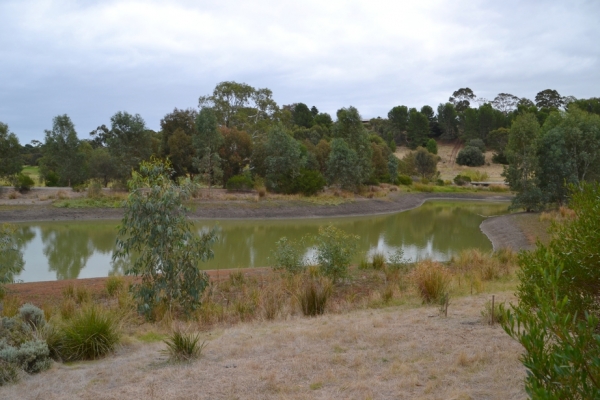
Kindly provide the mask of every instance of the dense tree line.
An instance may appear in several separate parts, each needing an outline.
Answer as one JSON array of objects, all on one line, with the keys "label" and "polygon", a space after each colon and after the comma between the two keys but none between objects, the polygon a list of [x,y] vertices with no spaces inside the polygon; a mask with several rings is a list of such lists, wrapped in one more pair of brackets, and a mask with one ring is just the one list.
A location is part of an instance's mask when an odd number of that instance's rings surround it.
[{"label": "dense tree line", "polygon": [[[481,162],[482,157],[475,153],[487,148],[495,151],[494,162],[508,163],[507,180],[518,192],[531,193],[522,189],[530,184],[546,192],[559,185],[555,179],[538,178],[543,169],[558,168],[556,162],[538,161],[546,153],[559,158],[574,151],[571,147],[561,153],[557,148],[567,131],[558,128],[560,115],[575,115],[575,111],[600,114],[600,99],[579,100],[560,96],[555,90],[544,90],[536,95],[535,102],[502,92],[491,101],[477,97],[470,88],[462,88],[454,92],[447,102],[434,108],[426,104],[418,110],[401,105],[393,107],[386,117],[363,121],[358,110],[351,106],[338,110],[335,118],[303,103],[278,106],[269,90],[235,82],[221,82],[210,93],[199,98],[198,109],[175,109],[160,120],[160,132],[149,130],[140,115],[118,112],[110,118],[110,122],[95,129],[88,138],[80,140],[68,115],[55,116],[51,129],[46,131],[44,143],[36,142],[21,146],[5,124],[0,124],[0,176],[9,178],[19,173],[23,163],[40,166],[40,173],[47,185],[80,185],[93,178],[106,186],[111,182],[124,183],[143,161],[153,156],[170,160],[174,171],[174,177],[188,176],[212,186],[225,187],[230,179],[242,175],[249,181],[260,177],[269,190],[286,193],[313,190],[327,184],[353,189],[365,184],[396,181],[399,167],[404,174],[432,178],[435,174],[434,157],[426,156],[437,152],[436,140],[458,140],[468,145],[461,157],[468,164]],[[516,149],[515,135],[526,114],[530,125],[553,126],[543,143],[535,140],[535,150]],[[559,175],[573,181],[572,175],[583,175],[583,179],[593,179],[596,167],[571,164],[562,169],[577,172]],[[398,160],[393,154],[397,146],[407,146],[416,151],[404,160]],[[544,201],[561,201],[563,195],[547,195]]]}]

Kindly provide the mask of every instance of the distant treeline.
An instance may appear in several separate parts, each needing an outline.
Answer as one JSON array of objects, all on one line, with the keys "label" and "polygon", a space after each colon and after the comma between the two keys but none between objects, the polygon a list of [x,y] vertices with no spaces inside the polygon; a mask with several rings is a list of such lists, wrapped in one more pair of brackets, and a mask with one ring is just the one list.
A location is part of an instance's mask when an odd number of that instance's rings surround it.
[{"label": "distant treeline", "polygon": [[510,128],[518,117],[527,114],[541,127],[555,113],[569,113],[575,109],[600,115],[600,98],[580,99],[561,96],[557,91],[549,89],[539,92],[533,101],[502,92],[491,101],[479,98],[467,87],[454,92],[447,103],[439,104],[436,109],[426,104],[419,110],[402,106],[393,107],[385,118],[375,118],[365,122],[354,107],[340,108],[335,117],[302,103],[280,106],[275,103],[270,89],[257,89],[243,83],[221,82],[210,94],[199,98],[198,108],[176,109],[162,117],[159,133],[149,130],[140,115],[118,112],[105,124],[91,132],[89,138],[80,140],[68,115],[55,116],[50,130],[46,130],[44,144],[37,141],[21,146],[5,124],[0,124],[0,177],[10,177],[20,173],[23,164],[39,165],[41,178],[49,185],[80,185],[91,179],[100,180],[105,186],[110,182],[125,182],[141,161],[154,157],[170,159],[174,170],[174,177],[187,176],[202,180],[210,185],[226,187],[231,178],[238,184],[249,185],[256,179],[263,180],[270,190],[289,193],[304,191],[305,186],[339,185],[346,188],[377,182],[395,182],[398,172],[409,175],[428,175],[412,161],[404,163],[393,156],[396,146],[425,147],[430,139],[479,143],[496,152],[494,161],[504,163],[511,161],[505,151],[509,145]]}]

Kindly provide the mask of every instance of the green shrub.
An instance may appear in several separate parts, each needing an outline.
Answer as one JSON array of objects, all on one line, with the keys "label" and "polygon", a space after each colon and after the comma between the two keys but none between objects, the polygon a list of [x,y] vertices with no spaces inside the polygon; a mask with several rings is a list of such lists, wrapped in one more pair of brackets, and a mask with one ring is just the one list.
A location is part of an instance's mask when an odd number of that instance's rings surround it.
[{"label": "green shrub", "polygon": [[245,175],[236,175],[230,178],[229,178],[226,184],[227,191],[249,191],[253,189],[254,183],[251,178]]},{"label": "green shrub", "polygon": [[427,151],[433,154],[437,155],[438,151],[438,149],[437,142],[433,139],[429,139],[427,142],[425,148],[426,146]]},{"label": "green shrub", "polygon": [[295,179],[293,184],[294,188],[293,192],[299,192],[306,196],[311,196],[323,190],[326,183],[325,179],[320,172],[311,170],[302,169],[299,175]]},{"label": "green shrub", "polygon": [[392,253],[389,257],[386,265],[386,269],[395,271],[399,271],[404,273],[408,272],[410,265],[407,259],[404,258],[404,252],[401,248]]},{"label": "green shrub", "polygon": [[19,314],[23,322],[24,322],[34,329],[38,328],[42,328],[46,323],[44,315],[44,311],[32,304],[27,303],[19,308]]},{"label": "green shrub", "polygon": [[445,184],[444,180],[440,179],[437,179],[436,181],[436,185],[439,186],[444,186]]},{"label": "green shrub", "polygon": [[600,254],[600,185],[596,184],[572,189],[572,197],[569,205],[575,211],[576,217],[555,227],[555,233],[548,246],[538,244],[534,251],[519,253],[519,286],[517,290],[518,304],[508,311],[507,320],[503,325],[504,330],[522,345],[526,351],[520,358],[528,370],[525,387],[531,398],[556,399],[600,399],[600,343],[599,326],[600,304],[597,297],[600,292],[600,269],[598,265]]},{"label": "green shrub", "polygon": [[20,369],[15,365],[0,359],[0,387],[13,383],[18,382]]},{"label": "green shrub", "polygon": [[434,303],[439,301],[447,294],[449,286],[451,282],[451,275],[447,268],[440,263],[429,260],[426,260],[419,263],[415,269],[411,272],[411,279],[415,284],[424,303]]},{"label": "green shrub", "polygon": [[486,147],[484,141],[480,139],[473,139],[468,141],[467,146],[475,147],[478,148],[483,154],[486,150]]},{"label": "green shrub", "polygon": [[28,191],[34,186],[34,182],[32,178],[28,175],[21,173],[16,176],[14,186],[15,190],[17,190],[22,193]]},{"label": "green shrub", "polygon": [[456,164],[463,166],[480,166],[485,164],[485,159],[484,155],[480,149],[476,147],[471,146],[467,146],[460,151],[456,159]]},{"label": "green shrub", "polygon": [[51,171],[46,174],[45,179],[45,186],[50,187],[57,187],[60,179],[57,173]]},{"label": "green shrub", "polygon": [[90,306],[83,309],[66,323],[62,328],[62,338],[59,348],[59,353],[62,359],[66,361],[85,360],[91,360],[100,358],[113,351],[119,340],[119,334],[116,322],[108,311],[103,310],[94,306]]},{"label": "green shrub", "polygon": [[457,175],[453,180],[456,185],[461,186],[471,182],[471,178],[469,176],[461,175]]},{"label": "green shrub", "polygon": [[411,177],[406,175],[398,175],[398,177],[397,179],[399,184],[403,185],[408,186],[412,185],[413,182]]},{"label": "green shrub", "polygon": [[332,293],[332,282],[326,278],[314,279],[316,278],[309,278],[304,280],[297,295],[302,311],[305,316],[312,316],[321,315],[324,313],[327,302]]},{"label": "green shrub", "polygon": [[272,254],[274,261],[273,269],[278,270],[284,270],[292,275],[303,271],[305,267],[302,254],[297,243],[290,241],[285,237],[283,237],[276,242],[276,249]]},{"label": "green shrub", "polygon": [[97,198],[101,197],[102,193],[102,186],[100,182],[96,181],[92,181],[89,185],[87,189],[87,197],[90,198]]},{"label": "green shrub", "polygon": [[200,333],[187,333],[177,329],[172,332],[164,341],[167,346],[166,352],[169,354],[171,360],[176,362],[183,361],[188,361],[188,362],[201,356],[202,351],[206,345],[206,342],[200,343]]},{"label": "green shrub", "polygon": [[46,342],[39,340],[33,340],[25,342],[18,347],[8,345],[5,340],[0,340],[0,359],[16,366],[28,373],[35,373],[43,371],[51,367],[51,360],[49,356],[49,350]]},{"label": "green shrub", "polygon": [[318,235],[313,238],[316,244],[316,263],[320,268],[323,275],[330,277],[334,282],[337,280],[346,276],[348,268],[356,251],[356,247],[359,237],[355,235],[351,235],[330,225],[324,228],[320,228]]}]

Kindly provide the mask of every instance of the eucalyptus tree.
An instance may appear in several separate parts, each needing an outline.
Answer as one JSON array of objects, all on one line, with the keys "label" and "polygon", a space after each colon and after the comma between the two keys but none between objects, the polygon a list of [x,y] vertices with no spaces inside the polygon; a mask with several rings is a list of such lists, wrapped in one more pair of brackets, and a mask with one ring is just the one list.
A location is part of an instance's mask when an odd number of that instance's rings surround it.
[{"label": "eucalyptus tree", "polygon": [[294,181],[300,174],[302,168],[304,167],[306,159],[302,156],[301,145],[278,124],[269,131],[265,145],[265,152],[266,156],[265,160],[266,172],[265,176],[267,187],[271,190],[284,193],[290,193],[294,191]]},{"label": "eucalyptus tree", "polygon": [[224,141],[223,137],[218,129],[217,124],[216,114],[212,108],[205,107],[200,110],[196,120],[196,131],[193,138],[193,144],[196,151],[196,155],[194,161],[196,167],[202,175],[209,186],[209,190],[215,184],[221,181],[223,174],[221,157],[219,155],[219,150]]},{"label": "eucalyptus tree", "polygon": [[[364,126],[360,115],[358,111],[355,107],[351,107],[341,109],[337,111],[337,120],[333,129],[334,137],[343,139],[356,154],[357,158],[357,162],[354,171],[358,184],[363,184],[370,178],[372,170],[372,148],[370,144],[367,131]],[[333,143],[332,145],[332,153],[333,151]]]},{"label": "eucalyptus tree", "polygon": [[160,121],[161,131],[161,144],[160,153],[161,157],[168,157],[171,161],[177,176],[183,176],[187,174],[192,174],[196,171],[193,165],[194,149],[192,145],[192,138],[195,133],[196,129],[195,125],[198,112],[192,109],[179,109],[175,108],[172,112],[165,115]]},{"label": "eucalyptus tree", "polygon": [[58,175],[58,184],[70,186],[81,183],[87,179],[85,154],[79,151],[80,143],[73,123],[68,115],[65,114],[54,117],[52,130],[45,130],[45,142],[43,148],[43,156],[40,160],[40,173],[42,177],[46,179],[53,174]]}]

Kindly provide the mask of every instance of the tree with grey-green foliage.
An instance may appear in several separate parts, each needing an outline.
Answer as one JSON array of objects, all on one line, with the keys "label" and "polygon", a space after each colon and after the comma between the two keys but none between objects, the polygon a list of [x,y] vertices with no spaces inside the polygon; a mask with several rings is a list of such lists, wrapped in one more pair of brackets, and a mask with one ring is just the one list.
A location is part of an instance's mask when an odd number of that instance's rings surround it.
[{"label": "tree with grey-green foliage", "polygon": [[405,106],[396,106],[391,109],[388,113],[388,117],[389,125],[393,140],[398,143],[403,143],[405,139],[405,133],[407,129],[408,123],[408,108]]},{"label": "tree with grey-green foliage", "polygon": [[266,172],[265,176],[267,188],[276,192],[287,193],[293,192],[294,188],[294,180],[300,175],[300,171],[305,165],[306,159],[302,157],[301,145],[280,125],[277,125],[269,131],[265,147],[265,166]]},{"label": "tree with grey-green foliage", "polygon": [[0,299],[4,294],[4,285],[13,282],[15,277],[22,272],[25,264],[22,253],[19,247],[19,243],[16,236],[15,227],[7,224],[2,224],[0,227]]},{"label": "tree with grey-green foliage", "polygon": [[86,162],[86,158],[84,153],[80,152],[80,141],[77,136],[74,125],[69,116],[65,114],[57,116],[53,119],[53,129],[45,131],[45,143],[43,147],[43,157],[39,160],[40,168],[40,175],[45,179],[52,173],[58,174],[59,179],[58,184],[61,186],[72,186],[83,182],[87,179]]},{"label": "tree with grey-green foliage", "polygon": [[337,138],[332,140],[331,145],[331,150],[326,165],[326,175],[329,185],[338,185],[342,188],[352,190],[356,189],[361,183],[359,175],[357,171],[359,167],[359,158],[356,152],[350,148],[346,141],[342,139]]},{"label": "tree with grey-green foliage", "polygon": [[223,173],[222,166],[222,160],[219,154],[219,150],[224,142],[224,138],[218,129],[216,115],[213,109],[209,108],[202,108],[199,113],[196,120],[196,131],[193,137],[193,144],[196,150],[196,155],[194,161],[196,167],[208,185],[210,190],[211,186],[222,182]]},{"label": "tree with grey-green foliage", "polygon": [[422,147],[418,147],[415,153],[414,158],[414,166],[417,173],[423,178],[431,179],[436,176],[437,172],[437,164],[439,161],[439,156],[432,154]]},{"label": "tree with grey-green foliage", "polygon": [[8,125],[0,122],[0,178],[10,178],[16,176],[22,171],[23,161],[21,154],[21,146],[17,137],[15,134],[9,131]]},{"label": "tree with grey-green foliage", "polygon": [[567,184],[573,184],[579,187],[585,182],[592,182],[600,179],[600,116],[574,108],[566,112],[556,112],[549,115],[542,128],[542,132],[538,144],[538,156],[539,162],[537,174],[539,181],[539,187],[548,202],[563,204],[568,198]]},{"label": "tree with grey-green foliage", "polygon": [[506,180],[512,191],[517,192],[512,204],[511,208],[523,208],[527,211],[535,211],[542,208],[544,201],[542,193],[538,186],[539,180],[536,172],[538,168],[537,143],[540,136],[540,127],[538,122],[536,116],[530,113],[526,113],[518,116],[514,121],[511,127],[507,146],[505,151],[509,165],[505,167],[502,175]]},{"label": "tree with grey-green foliage", "polygon": [[133,285],[132,290],[138,305],[138,310],[148,318],[152,318],[155,307],[163,304],[171,313],[177,305],[188,314],[200,305],[202,295],[209,282],[208,275],[200,269],[200,264],[214,257],[211,248],[217,237],[215,229],[198,235],[192,224],[186,216],[187,211],[183,203],[190,195],[194,185],[188,181],[182,186],[177,186],[171,179],[173,171],[168,162],[153,159],[140,165],[139,173],[135,170],[129,183],[130,194],[125,203],[125,212],[119,228],[116,250],[113,254],[113,262],[135,254],[134,261],[125,273],[141,277],[141,282]]},{"label": "tree with grey-green foliage", "polygon": [[351,107],[341,109],[337,111],[337,120],[334,127],[334,137],[344,139],[348,145],[357,155],[357,166],[355,171],[359,185],[364,183],[371,177],[372,169],[372,148],[369,139],[369,135],[362,122],[362,119],[358,111],[355,107]]}]

